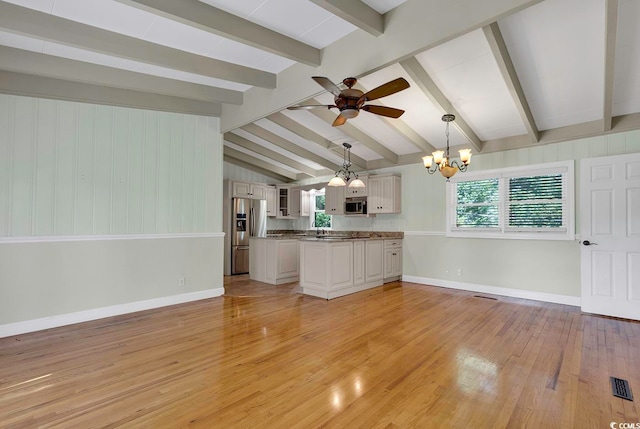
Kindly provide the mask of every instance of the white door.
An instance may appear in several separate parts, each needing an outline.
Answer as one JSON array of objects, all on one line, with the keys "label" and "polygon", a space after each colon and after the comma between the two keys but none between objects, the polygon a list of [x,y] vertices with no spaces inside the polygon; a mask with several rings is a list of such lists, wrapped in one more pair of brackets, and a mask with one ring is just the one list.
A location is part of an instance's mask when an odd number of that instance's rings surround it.
[{"label": "white door", "polygon": [[582,310],[586,312],[640,320],[640,153],[618,156],[584,159],[581,164],[580,194],[581,206],[580,212],[581,254],[581,283],[582,287],[581,300]]}]

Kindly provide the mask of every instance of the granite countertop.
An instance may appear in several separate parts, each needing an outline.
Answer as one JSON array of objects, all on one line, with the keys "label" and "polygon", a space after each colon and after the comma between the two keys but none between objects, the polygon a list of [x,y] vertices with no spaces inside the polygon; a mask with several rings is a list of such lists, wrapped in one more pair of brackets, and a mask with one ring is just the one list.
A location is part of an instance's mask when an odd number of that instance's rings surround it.
[{"label": "granite countertop", "polygon": [[366,231],[327,231],[326,229],[324,234],[313,230],[308,231],[284,230],[276,230],[267,232],[267,237],[256,237],[262,239],[289,240],[322,241],[330,242],[352,240],[369,240],[392,239],[403,239],[404,232]]}]

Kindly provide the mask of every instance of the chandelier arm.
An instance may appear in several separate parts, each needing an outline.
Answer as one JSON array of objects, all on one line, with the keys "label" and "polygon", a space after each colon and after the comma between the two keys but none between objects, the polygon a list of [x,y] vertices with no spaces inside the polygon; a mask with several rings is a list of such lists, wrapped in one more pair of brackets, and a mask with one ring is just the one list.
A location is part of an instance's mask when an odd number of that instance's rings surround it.
[{"label": "chandelier arm", "polygon": [[456,161],[458,160],[454,160],[449,164],[453,167],[455,167],[462,172],[466,171],[467,167],[467,164],[460,162]]},{"label": "chandelier arm", "polygon": [[439,165],[438,164],[434,164],[430,167],[426,168],[428,173],[431,174],[433,174],[439,171],[440,169]]}]

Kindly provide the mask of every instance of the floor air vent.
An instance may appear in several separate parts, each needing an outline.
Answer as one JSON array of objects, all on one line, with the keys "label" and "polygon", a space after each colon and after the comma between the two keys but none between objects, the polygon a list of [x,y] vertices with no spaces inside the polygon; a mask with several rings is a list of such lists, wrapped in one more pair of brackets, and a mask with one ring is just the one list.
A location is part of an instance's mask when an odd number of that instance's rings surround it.
[{"label": "floor air vent", "polygon": [[633,402],[633,398],[628,381],[626,380],[614,377],[610,377],[613,395]]}]

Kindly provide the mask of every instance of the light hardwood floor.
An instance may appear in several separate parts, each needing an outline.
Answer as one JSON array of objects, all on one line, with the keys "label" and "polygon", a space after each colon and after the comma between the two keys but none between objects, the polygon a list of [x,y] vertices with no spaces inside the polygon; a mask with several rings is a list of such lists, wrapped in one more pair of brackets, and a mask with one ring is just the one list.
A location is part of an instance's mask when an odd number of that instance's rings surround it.
[{"label": "light hardwood floor", "polygon": [[[227,294],[223,297],[18,336],[0,339],[0,428],[182,428],[546,428],[609,428],[611,422],[640,422],[640,323],[582,314],[575,307],[500,297],[491,299],[472,293],[399,282],[329,301],[295,294],[294,284],[276,288],[239,277],[227,279]],[[612,397],[609,379],[611,375],[628,379],[637,396],[635,403]]]}]

